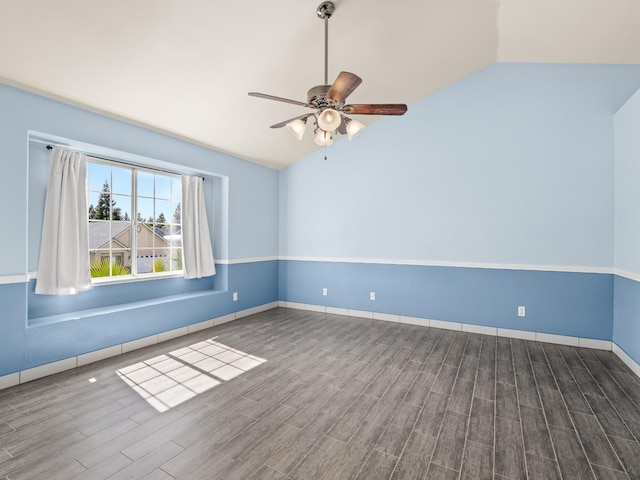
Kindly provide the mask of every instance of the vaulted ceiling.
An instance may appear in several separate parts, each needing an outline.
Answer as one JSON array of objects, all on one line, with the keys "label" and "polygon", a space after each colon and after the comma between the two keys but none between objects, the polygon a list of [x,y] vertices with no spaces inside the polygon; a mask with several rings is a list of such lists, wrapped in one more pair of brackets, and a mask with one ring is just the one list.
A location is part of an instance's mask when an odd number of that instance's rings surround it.
[{"label": "vaulted ceiling", "polygon": [[[314,13],[321,0],[228,1],[194,0],[19,0],[0,0],[0,81],[163,132],[279,170],[318,149],[309,133],[299,142],[284,129],[268,129],[270,125],[306,112],[304,108],[246,96],[249,90],[305,101],[308,88],[323,83],[323,24]],[[427,0],[334,0],[336,12],[329,24],[329,83],[343,70],[357,73],[364,81],[348,100],[352,103],[405,103],[409,104],[495,62],[640,63],[640,3],[636,0]],[[366,124],[379,118],[359,116],[359,120]]]}]

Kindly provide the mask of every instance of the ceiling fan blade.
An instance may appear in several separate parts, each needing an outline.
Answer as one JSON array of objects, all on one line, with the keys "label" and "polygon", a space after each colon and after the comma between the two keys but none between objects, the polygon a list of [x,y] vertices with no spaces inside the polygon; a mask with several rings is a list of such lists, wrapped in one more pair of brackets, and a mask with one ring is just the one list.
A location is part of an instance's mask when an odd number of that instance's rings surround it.
[{"label": "ceiling fan blade", "polygon": [[312,108],[316,108],[312,105],[307,103],[289,99],[284,98],[256,92],[249,92],[248,95],[250,96],[272,100],[291,104],[301,106]]},{"label": "ceiling fan blade", "polygon": [[345,100],[361,83],[363,79],[352,73],[342,71],[337,78],[325,96],[325,99],[330,102],[336,104],[342,104]]},{"label": "ceiling fan blade", "polygon": [[349,114],[376,115],[403,115],[407,110],[407,105],[403,104],[353,104],[349,105],[345,105],[342,110],[344,113]]},{"label": "ceiling fan blade", "polygon": [[296,120],[306,118],[314,114],[305,114],[287,120],[270,126],[270,128],[276,129],[277,128],[281,128],[285,126],[289,123]]}]

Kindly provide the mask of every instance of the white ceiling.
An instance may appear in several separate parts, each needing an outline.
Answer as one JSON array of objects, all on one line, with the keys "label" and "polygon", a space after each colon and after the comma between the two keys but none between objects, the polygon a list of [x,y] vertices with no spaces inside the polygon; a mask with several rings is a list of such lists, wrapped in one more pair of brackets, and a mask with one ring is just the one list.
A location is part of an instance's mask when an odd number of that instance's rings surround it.
[{"label": "white ceiling", "polygon": [[[284,129],[274,130],[267,126],[308,111],[301,107],[249,97],[246,92],[256,91],[303,101],[309,88],[323,82],[323,23],[314,14],[320,0],[222,1],[202,0],[19,0],[0,0],[0,79],[5,82],[157,130],[277,169],[287,166],[317,149],[309,132],[300,143]],[[410,103],[497,61],[519,62],[640,63],[640,2],[634,0],[477,0],[335,0],[336,12],[330,23],[329,70],[330,83],[342,69],[358,74],[364,81],[348,100],[352,103]],[[358,120],[367,123],[378,118],[359,116]]]}]

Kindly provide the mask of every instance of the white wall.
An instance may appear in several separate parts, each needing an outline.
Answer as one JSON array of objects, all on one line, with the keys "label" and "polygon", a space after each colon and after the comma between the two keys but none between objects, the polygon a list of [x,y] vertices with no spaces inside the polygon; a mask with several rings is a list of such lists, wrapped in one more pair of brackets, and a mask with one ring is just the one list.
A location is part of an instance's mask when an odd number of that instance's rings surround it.
[{"label": "white wall", "polygon": [[420,261],[424,262],[539,265],[609,270],[613,263],[613,113],[640,85],[640,67],[632,66],[535,65],[498,64],[473,75],[411,106],[405,117],[389,117],[371,126],[352,142],[342,140],[327,149],[328,161],[323,161],[321,151],[280,172],[280,254],[289,257],[325,257]]},{"label": "white wall", "polygon": [[615,268],[619,270],[640,276],[640,90],[615,114],[615,127],[616,131],[615,142],[616,161],[615,166]]},{"label": "white wall", "polygon": [[640,90],[615,114],[615,268],[618,275],[615,279],[614,290],[613,340],[617,346],[640,365]]}]

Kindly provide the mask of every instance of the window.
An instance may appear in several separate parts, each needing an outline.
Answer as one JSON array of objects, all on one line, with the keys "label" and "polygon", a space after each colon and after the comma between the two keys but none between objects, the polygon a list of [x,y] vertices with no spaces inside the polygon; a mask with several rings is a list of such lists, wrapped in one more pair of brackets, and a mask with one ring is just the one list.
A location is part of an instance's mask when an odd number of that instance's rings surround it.
[{"label": "window", "polygon": [[91,277],[153,276],[182,272],[181,223],[181,176],[130,166],[91,157],[88,163],[88,206]]}]

